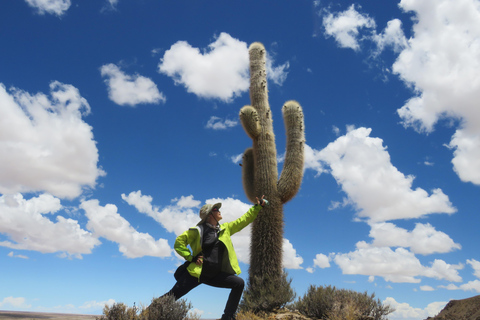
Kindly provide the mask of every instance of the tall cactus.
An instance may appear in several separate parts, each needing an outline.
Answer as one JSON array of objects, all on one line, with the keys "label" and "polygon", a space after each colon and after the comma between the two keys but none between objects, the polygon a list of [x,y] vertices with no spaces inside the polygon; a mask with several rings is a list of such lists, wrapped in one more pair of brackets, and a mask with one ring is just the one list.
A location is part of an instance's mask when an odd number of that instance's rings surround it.
[{"label": "tall cactus", "polygon": [[[284,277],[282,265],[283,219],[283,204],[292,199],[299,190],[303,175],[304,153],[304,124],[302,107],[295,101],[287,101],[282,109],[286,129],[287,141],[284,165],[279,179],[278,177],[277,156],[271,110],[269,106],[266,73],[266,52],[264,46],[260,43],[256,42],[249,47],[250,69],[250,94],[251,106],[244,106],[240,111],[240,120],[246,132],[253,141],[253,146],[245,151],[242,165],[243,185],[248,199],[255,203],[255,198],[264,194],[271,204],[264,208],[261,214],[254,222],[252,227],[251,252],[249,275],[249,286],[245,294],[257,298],[261,296],[275,305],[275,292],[265,292],[266,288],[281,284]],[[266,304],[262,309],[270,309]],[[272,297],[263,297],[271,293]]]}]

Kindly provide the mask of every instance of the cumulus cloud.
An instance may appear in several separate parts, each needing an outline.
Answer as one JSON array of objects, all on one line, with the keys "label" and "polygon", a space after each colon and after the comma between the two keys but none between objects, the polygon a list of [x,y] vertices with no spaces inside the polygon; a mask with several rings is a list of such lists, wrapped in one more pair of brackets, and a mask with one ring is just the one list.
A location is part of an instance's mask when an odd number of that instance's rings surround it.
[{"label": "cumulus cloud", "polygon": [[28,256],[22,255],[13,254],[15,253],[13,251],[11,252],[6,256],[8,256],[12,258],[28,259],[29,259]]},{"label": "cumulus cloud", "polygon": [[[413,176],[406,176],[393,166],[381,139],[370,137],[371,129],[365,128],[349,129],[346,135],[340,137],[320,151],[313,151],[315,161],[320,161],[324,163],[330,168],[330,172],[347,195],[349,199],[357,208],[359,217],[367,218],[371,222],[378,222],[398,219],[419,218],[434,213],[444,213],[451,214],[456,211],[445,194],[439,189],[434,189],[431,194],[420,188],[412,189]],[[315,167],[323,171],[321,164],[310,164],[309,167]]]},{"label": "cumulus cloud", "polygon": [[172,232],[177,236],[198,223],[200,219],[198,215],[199,209],[201,202],[195,199],[192,195],[185,197],[183,196],[179,199],[175,199],[172,205],[167,206],[162,209],[152,204],[153,198],[148,195],[142,195],[141,191],[139,190],[126,195],[122,193],[122,199],[130,205],[134,206],[139,212],[149,216],[162,225],[168,232]]},{"label": "cumulus cloud", "polygon": [[117,104],[122,105],[136,106],[138,104],[158,104],[166,101],[165,96],[158,89],[155,83],[151,79],[137,74],[133,75],[126,75],[116,64],[108,64],[101,67],[101,75],[106,78],[105,82],[108,88],[109,98]]},{"label": "cumulus cloud", "polygon": [[[134,206],[140,212],[146,214],[162,225],[168,232],[172,232],[177,236],[198,223],[200,219],[198,213],[200,208],[201,202],[193,199],[192,195],[186,197],[182,196],[179,200],[175,200],[173,204],[162,208],[152,205],[153,197],[146,195],[142,195],[141,191],[131,192],[128,196],[122,193],[122,198],[129,204]],[[222,202],[222,215],[225,221],[232,221],[242,216],[252,206],[232,198],[222,199],[207,199],[205,203],[213,203]],[[243,230],[235,235],[232,239],[238,259],[245,263],[249,263],[250,234],[250,225]],[[182,206],[178,204],[185,201],[185,199],[188,199],[189,206]]]},{"label": "cumulus cloud", "polygon": [[374,29],[376,25],[374,20],[365,14],[361,14],[355,9],[355,5],[351,5],[348,10],[342,12],[332,13],[328,12],[323,18],[323,25],[325,29],[325,36],[333,36],[337,42],[341,47],[348,48],[355,50],[359,50],[360,48],[358,37],[360,33],[360,29],[364,29],[370,30]]},{"label": "cumulus cloud", "polygon": [[233,120],[226,119],[224,120],[218,117],[214,116],[212,116],[207,123],[206,128],[212,129],[215,130],[224,130],[231,127],[235,127],[238,123],[237,121]]},{"label": "cumulus cloud", "polygon": [[230,157],[230,159],[231,159],[233,163],[238,164],[242,161],[243,157],[243,153],[236,155]]},{"label": "cumulus cloud", "polygon": [[288,75],[288,70],[290,66],[290,64],[288,61],[282,65],[274,66],[274,57],[267,52],[266,63],[267,73],[267,75],[268,79],[272,80],[276,85],[282,86]]},{"label": "cumulus cloud", "polygon": [[4,85],[0,83],[0,155],[0,193],[7,194],[14,194],[18,192],[46,192],[61,198],[74,198],[80,195],[83,187],[94,187],[99,176],[105,175],[104,171],[97,167],[98,159],[98,151],[93,136],[92,127],[82,120],[82,116],[89,115],[90,107],[88,103],[73,86],[54,81],[50,85],[50,96],[40,93],[33,95],[19,89],[13,88],[7,91]]},{"label": "cumulus cloud", "polygon": [[375,20],[366,14],[358,12],[354,5],[351,5],[346,11],[330,13],[329,9],[324,9],[323,24],[325,31],[325,37],[333,36],[341,48],[349,48],[357,51],[361,50],[361,41],[367,41],[374,44],[373,57],[377,57],[385,48],[390,48],[395,52],[400,52],[408,46],[408,42],[402,29],[402,22],[398,19],[394,19],[388,22],[384,30],[379,33],[377,33]]},{"label": "cumulus cloud", "polygon": [[[179,41],[172,45],[165,53],[158,66],[159,72],[171,77],[177,85],[183,85],[188,91],[200,97],[210,99],[218,99],[229,103],[236,97],[247,91],[249,87],[249,65],[248,48],[246,43],[235,38],[223,32],[205,49],[195,48],[185,41]],[[267,77],[278,85],[282,85],[286,78],[289,62],[279,66],[275,66],[272,57],[268,56],[267,65]]]},{"label": "cumulus cloud", "polygon": [[172,249],[170,247],[167,240],[163,239],[155,240],[151,235],[136,231],[127,220],[122,217],[117,211],[117,207],[111,203],[101,207],[98,200],[89,200],[81,203],[80,207],[85,211],[85,215],[89,220],[86,227],[93,232],[97,237],[101,237],[119,244],[119,250],[126,258],[137,258],[145,256],[163,257],[167,257],[171,256]]},{"label": "cumulus cloud", "polygon": [[453,165],[455,171],[462,181],[480,184],[480,112],[478,106],[480,95],[480,7],[477,1],[469,0],[449,1],[445,0],[420,2],[403,0],[399,3],[402,10],[415,13],[413,31],[414,35],[409,41],[409,45],[401,52],[393,66],[393,70],[404,82],[413,87],[416,95],[397,111],[405,126],[410,126],[421,132],[431,132],[438,121],[444,118],[459,120],[460,126],[452,138],[449,145],[454,151]]},{"label": "cumulus cloud", "polygon": [[25,0],[27,4],[36,9],[38,13],[42,15],[47,13],[56,15],[61,16],[70,8],[71,4],[71,0]]},{"label": "cumulus cloud", "polygon": [[14,195],[2,195],[0,198],[0,233],[5,234],[10,240],[0,241],[0,246],[6,247],[18,250],[32,250],[44,253],[63,253],[62,257],[75,257],[81,259],[83,254],[90,254],[93,248],[101,243],[93,234],[81,228],[77,221],[57,215],[55,218],[56,222],[51,221],[47,215],[53,215],[59,211],[62,207],[59,199],[47,194],[43,194],[39,196],[27,200],[20,194]]},{"label": "cumulus cloud", "polygon": [[428,285],[423,285],[425,286],[420,286],[420,290],[423,291],[432,291],[436,290],[432,287]]},{"label": "cumulus cloud", "polygon": [[208,49],[202,51],[193,47],[185,41],[179,41],[173,45],[165,53],[159,65],[159,72],[163,73],[173,78],[176,84],[180,84],[185,86],[187,91],[196,94],[198,97],[219,99],[227,102],[247,91],[249,86],[248,65],[248,51],[247,44],[232,37],[226,33],[221,33],[215,41],[208,46]]},{"label": "cumulus cloud", "polygon": [[304,170],[310,169],[315,171],[317,172],[316,176],[320,176],[323,173],[327,173],[328,171],[323,164],[321,155],[320,150],[316,150],[311,147],[307,144],[305,144],[304,151]]},{"label": "cumulus cloud", "polygon": [[480,261],[478,261],[474,259],[468,259],[467,262],[474,270],[474,275],[478,278],[480,279]]},{"label": "cumulus cloud", "polygon": [[283,268],[292,269],[302,269],[301,264],[303,263],[303,259],[301,256],[297,255],[296,251],[293,246],[288,239],[283,239],[283,246],[282,244],[283,252]]},{"label": "cumulus cloud", "polygon": [[393,297],[389,297],[382,301],[383,305],[389,305],[396,310],[387,317],[392,320],[405,320],[424,319],[428,317],[433,317],[437,315],[445,306],[448,302],[435,302],[428,304],[426,308],[423,309],[419,308],[415,308],[411,306],[407,303],[403,303],[397,302]]},{"label": "cumulus cloud", "polygon": [[389,21],[386,28],[378,35],[375,29],[375,22],[365,14],[359,13],[353,5],[346,11],[335,13],[329,13],[324,17],[325,35],[334,37],[341,47],[360,50],[360,40],[368,40],[376,46],[374,57],[387,47],[399,54],[391,69],[407,86],[412,88],[415,94],[397,112],[405,127],[411,127],[422,133],[431,133],[440,119],[453,120],[460,124],[447,147],[453,150],[453,163],[454,170],[462,181],[480,184],[480,112],[477,105],[480,98],[480,7],[476,0],[431,0],[421,1],[401,0],[399,6],[403,11],[414,13],[413,36],[407,40],[402,30],[401,22],[397,19]]},{"label": "cumulus cloud", "polygon": [[317,254],[314,260],[314,266],[317,267],[324,269],[325,268],[329,268],[330,266],[330,258],[327,256],[323,254]]},{"label": "cumulus cloud", "polygon": [[394,19],[387,22],[387,27],[379,34],[375,33],[372,37],[372,39],[377,46],[376,53],[377,54],[381,53],[387,47],[391,48],[395,52],[400,52],[408,46],[408,42],[406,38],[402,29],[402,22],[398,19]]},{"label": "cumulus cloud", "polygon": [[457,290],[470,291],[474,291],[478,293],[480,293],[480,281],[478,280],[473,280],[459,286],[452,284],[450,284],[446,286],[439,286],[439,288],[443,288],[449,290]]},{"label": "cumulus cloud", "polygon": [[349,253],[345,253],[335,254],[333,259],[338,266],[342,269],[343,274],[357,274],[369,276],[378,276],[382,277],[387,281],[398,283],[418,283],[421,281],[419,277],[426,277],[456,282],[460,282],[462,279],[459,275],[457,270],[462,268],[462,266],[448,264],[442,260],[434,260],[430,267],[423,266],[413,253],[403,248],[392,249],[387,247],[374,247],[366,246],[362,243],[357,245],[357,250]]},{"label": "cumulus cloud", "polygon": [[116,301],[113,299],[108,299],[110,300],[102,301],[98,302],[94,300],[85,302],[82,306],[79,306],[79,309],[82,309],[84,313],[85,311],[86,310],[98,310],[102,309],[107,305],[111,307]]},{"label": "cumulus cloud", "polygon": [[15,308],[19,308],[30,309],[31,307],[32,306],[27,304],[25,298],[21,297],[17,297],[9,296],[10,297],[6,297],[1,301],[0,302],[0,308],[5,308],[5,309],[13,307]]},{"label": "cumulus cloud", "polygon": [[[163,208],[152,205],[153,197],[146,195],[142,195],[141,191],[135,191],[128,195],[122,194],[122,198],[128,203],[133,206],[140,212],[149,216],[162,225],[167,231],[172,232],[178,236],[189,228],[196,225],[199,221],[198,213],[202,203],[196,199],[191,195],[187,197],[182,196],[180,199],[174,199],[172,204]],[[230,198],[223,199],[219,198],[213,198],[205,200],[205,203],[222,203],[222,215],[225,222],[232,221],[240,217],[250,209],[251,205],[236,199]],[[250,257],[250,242],[251,226],[248,226],[241,231],[235,234],[232,238],[238,260],[249,265]],[[289,240],[284,239],[282,246],[284,252],[283,261],[285,268],[296,269],[300,269],[304,259],[298,255]]]},{"label": "cumulus cloud", "polygon": [[436,253],[446,253],[456,249],[461,249],[461,245],[456,243],[446,234],[435,229],[432,225],[417,223],[413,231],[409,231],[390,223],[381,222],[383,223],[376,223],[371,225],[370,237],[374,239],[371,245],[377,247],[402,247],[409,248],[413,253],[425,255]]}]

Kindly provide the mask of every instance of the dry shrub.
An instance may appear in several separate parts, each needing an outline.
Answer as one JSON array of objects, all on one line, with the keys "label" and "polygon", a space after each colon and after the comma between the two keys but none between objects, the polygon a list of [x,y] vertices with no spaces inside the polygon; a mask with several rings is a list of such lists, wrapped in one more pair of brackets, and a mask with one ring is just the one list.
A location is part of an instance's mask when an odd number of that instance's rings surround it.
[{"label": "dry shrub", "polygon": [[318,287],[311,285],[304,296],[294,303],[293,307],[308,317],[321,319],[338,320],[384,320],[388,314],[394,311],[390,306],[383,306],[380,300],[375,298],[374,294],[368,295],[367,292],[363,293],[356,292],[352,290],[340,289],[330,286],[323,287],[323,286]]},{"label": "dry shrub", "polygon": [[[239,308],[240,311],[251,312],[258,314],[262,312],[267,313],[284,307],[295,299],[296,295],[291,286],[292,279],[287,279],[288,275],[285,271],[280,275],[280,279],[273,279],[265,277],[260,279],[256,277],[249,279],[241,302]],[[263,284],[261,286],[256,284]]]},{"label": "dry shrub", "polygon": [[175,301],[174,297],[170,295],[166,295],[152,300],[151,304],[147,307],[143,307],[138,311],[136,307],[130,308],[122,303],[115,303],[110,308],[107,304],[103,310],[104,315],[99,318],[95,318],[98,320],[199,320],[200,316],[195,313],[187,315],[192,306],[191,304],[182,299],[182,300]]}]

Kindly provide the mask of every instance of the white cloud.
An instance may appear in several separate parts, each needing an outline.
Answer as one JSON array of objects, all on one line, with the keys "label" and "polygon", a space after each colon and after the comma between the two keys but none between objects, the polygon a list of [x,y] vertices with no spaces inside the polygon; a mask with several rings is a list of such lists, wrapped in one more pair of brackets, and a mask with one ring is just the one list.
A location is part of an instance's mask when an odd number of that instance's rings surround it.
[{"label": "white cloud", "polygon": [[114,64],[108,64],[103,66],[100,68],[102,77],[106,77],[105,82],[108,88],[109,98],[117,104],[120,105],[125,105],[134,106],[138,104],[158,104],[166,101],[165,96],[158,89],[155,83],[149,78],[136,74],[132,76],[124,73],[119,67]]},{"label": "white cloud", "polygon": [[474,275],[478,278],[480,278],[480,261],[478,261],[474,259],[467,259],[467,263],[474,269]]},{"label": "white cloud", "polygon": [[31,305],[26,304],[26,302],[25,298],[21,297],[16,297],[9,296],[11,297],[6,297],[1,301],[0,302],[0,308],[3,308],[8,309],[4,307],[6,307],[10,308],[11,307],[17,308],[30,309],[31,307]]},{"label": "white cloud", "polygon": [[323,172],[324,173],[328,172],[326,168],[324,166],[322,160],[320,151],[314,149],[307,144],[305,144],[304,153],[304,170],[311,169],[317,172],[316,177],[320,176]]},{"label": "white cloud", "polygon": [[42,253],[51,253],[58,252],[63,253],[67,257],[75,257],[81,259],[83,254],[90,254],[93,248],[101,242],[89,232],[81,228],[77,221],[57,215],[54,223],[45,215],[50,214],[52,215],[59,211],[62,207],[58,198],[45,194],[26,200],[20,193],[12,196],[3,194],[0,198],[0,233],[6,234],[11,240],[0,242],[0,246],[6,247],[18,250],[31,250],[38,251]]},{"label": "white cloud", "polygon": [[439,286],[440,288],[444,288],[448,290],[457,290],[470,291],[474,291],[478,293],[480,293],[480,281],[478,280],[473,280],[459,286],[452,284],[450,284],[446,286]]},{"label": "white cloud", "polygon": [[83,187],[94,187],[99,176],[105,175],[104,171],[97,167],[98,159],[98,151],[93,136],[92,127],[82,120],[82,116],[89,114],[90,106],[75,87],[55,81],[50,84],[50,97],[40,93],[33,95],[19,89],[13,88],[8,92],[0,82],[0,155],[0,193],[7,194],[14,194],[18,192],[47,192],[62,198],[73,198],[81,195]]},{"label": "white cloud", "polygon": [[334,36],[340,46],[360,50],[359,41],[365,39],[373,42],[376,46],[375,56],[387,47],[391,47],[399,55],[392,67],[393,72],[410,87],[414,89],[415,95],[410,99],[397,111],[405,127],[412,127],[419,132],[432,132],[436,123],[442,119],[452,119],[461,124],[448,145],[454,151],[452,163],[455,171],[462,181],[480,184],[480,112],[477,103],[480,99],[480,7],[477,0],[428,0],[424,1],[402,0],[399,5],[403,10],[414,13],[413,36],[407,40],[402,30],[401,21],[397,19],[389,21],[386,28],[378,35],[375,30],[375,22],[365,14],[360,14],[353,5],[347,11],[336,13],[329,13],[324,17],[325,35]]},{"label": "white cloud", "polygon": [[453,240],[445,233],[435,230],[435,228],[429,224],[425,224],[417,223],[413,231],[409,231],[390,223],[381,222],[383,223],[375,223],[371,225],[370,237],[374,239],[372,242],[372,246],[379,247],[402,247],[409,248],[413,253],[426,255],[436,253],[446,253],[456,249],[461,249],[461,245],[453,242]]},{"label": "white cloud", "polygon": [[95,310],[102,309],[106,306],[105,305],[111,306],[117,302],[113,299],[108,299],[110,300],[98,302],[96,301],[89,301],[85,302],[82,306],[79,306],[79,309],[82,309],[84,313],[85,311],[86,310]]},{"label": "white cloud", "polygon": [[61,16],[70,8],[71,4],[71,0],[25,0],[30,6],[36,9],[38,13],[42,15],[46,13]]},{"label": "white cloud", "polygon": [[348,10],[337,13],[328,13],[323,19],[323,25],[325,29],[325,36],[333,36],[340,46],[346,48],[350,48],[354,50],[359,50],[360,48],[358,41],[359,33],[359,29],[374,29],[376,25],[374,20],[367,15],[361,14],[356,10],[354,5],[351,5]]},{"label": "white cloud", "polygon": [[383,277],[387,281],[398,283],[419,283],[421,276],[438,279],[444,279],[449,281],[460,282],[462,278],[458,275],[458,271],[462,266],[451,265],[446,263],[442,260],[434,260],[430,267],[423,266],[414,254],[403,248],[397,248],[394,252],[391,248],[385,247],[371,247],[363,243],[357,243],[357,250],[349,253],[345,253],[335,254],[333,259],[338,266],[342,269],[343,274],[352,274]]},{"label": "white cloud", "polygon": [[[122,193],[122,198],[129,204],[134,206],[140,212],[146,214],[162,225],[168,232],[172,232],[177,236],[184,232],[189,228],[194,226],[200,221],[199,212],[201,202],[196,200],[192,202],[194,196],[190,196],[190,206],[182,206],[178,204],[186,197],[183,197],[174,204],[161,209],[151,204],[152,200],[152,196],[142,195],[141,191],[131,192],[128,196]],[[222,215],[225,221],[232,221],[242,216],[252,205],[231,198],[223,199],[208,199],[205,203],[213,203],[222,202]],[[250,237],[250,225],[243,230],[232,237],[232,241],[235,247],[237,258],[244,263],[249,263]]]},{"label": "white cloud", "polygon": [[[140,212],[146,214],[162,225],[168,232],[172,232],[178,236],[189,228],[195,226],[200,220],[199,215],[199,210],[202,204],[200,201],[194,200],[192,195],[178,199],[174,199],[173,204],[162,208],[152,205],[153,197],[146,195],[142,195],[141,191],[132,192],[128,195],[122,194],[122,198],[129,204],[134,206]],[[223,219],[222,223],[232,221],[240,217],[250,209],[252,205],[248,204],[236,199],[228,198],[225,199],[217,198],[207,199],[204,203],[222,203],[222,213]],[[251,226],[247,226],[246,228],[232,236],[232,240],[238,260],[249,265],[250,258]],[[294,269],[300,269],[303,262],[303,258],[297,255],[296,251],[288,240],[284,238],[282,247],[284,251],[283,261],[285,268]]]},{"label": "white cloud", "polygon": [[394,298],[389,297],[382,301],[383,305],[388,305],[394,308],[396,310],[388,316],[389,319],[394,320],[413,320],[424,319],[428,317],[433,317],[437,315],[445,306],[447,302],[435,302],[428,304],[426,308],[423,309],[419,308],[415,308],[411,306],[407,303],[401,303],[397,302]]},{"label": "white cloud", "polygon": [[317,267],[324,269],[325,268],[329,268],[330,266],[330,258],[327,256],[323,254],[317,254],[314,260],[314,266]]},{"label": "white cloud", "polygon": [[415,13],[413,30],[414,36],[409,40],[407,48],[401,52],[393,66],[393,71],[406,83],[413,88],[416,94],[398,112],[405,126],[411,126],[420,132],[430,132],[434,130],[434,125],[442,118],[460,119],[461,126],[452,138],[449,146],[455,150],[453,162],[454,168],[462,181],[480,184],[480,114],[478,103],[480,99],[480,7],[475,0],[437,0],[419,1],[403,0],[399,3],[403,11]]},{"label": "white cloud", "polygon": [[472,280],[474,281],[469,281],[469,282],[460,286],[460,290],[461,289],[465,291],[474,291],[478,293],[480,293],[480,281],[478,280]]},{"label": "white cloud", "polygon": [[186,197],[184,196],[183,196],[179,199],[175,199],[171,201],[173,202],[177,202],[177,206],[181,207],[182,208],[194,208],[198,207],[201,203],[200,201],[194,199],[193,195],[191,195]]},{"label": "white cloud", "polygon": [[355,8],[355,5],[351,5],[347,11],[332,13],[325,9],[326,14],[323,18],[323,22],[326,37],[333,36],[340,47],[352,49],[356,51],[360,51],[360,41],[371,41],[376,47],[373,53],[373,57],[377,57],[385,48],[390,47],[393,51],[398,53],[408,46],[408,42],[402,29],[402,22],[398,18],[387,22],[387,27],[379,34],[377,34],[375,20],[366,14],[359,13]]},{"label": "white cloud", "polygon": [[[179,41],[174,44],[165,53],[158,66],[160,72],[174,79],[176,85],[183,85],[188,91],[200,97],[210,99],[218,99],[228,103],[249,89],[249,63],[248,48],[246,43],[232,37],[223,31],[206,49],[195,48],[185,41]],[[287,76],[288,62],[278,66],[274,66],[274,62],[271,56],[267,54],[267,78],[278,85],[282,85]]]},{"label": "white cloud", "polygon": [[13,251],[11,252],[6,256],[8,256],[12,258],[18,258],[25,259],[29,259],[28,256],[22,255],[13,254],[15,253]]},{"label": "white cloud", "polygon": [[113,9],[114,8],[115,8],[118,3],[118,0],[107,0],[107,1]]},{"label": "white cloud", "polygon": [[201,202],[193,199],[193,196],[184,197],[174,200],[174,204],[167,206],[162,209],[152,205],[153,197],[146,195],[142,195],[141,190],[128,194],[128,196],[122,193],[122,199],[137,209],[141,213],[146,214],[162,225],[168,232],[172,232],[177,236],[184,232],[189,228],[196,225],[200,220],[198,213]]},{"label": "white cloud", "polygon": [[247,91],[249,86],[248,63],[248,49],[246,43],[233,38],[228,33],[221,33],[219,37],[212,43],[203,52],[199,49],[193,47],[185,41],[179,41],[173,45],[165,53],[159,65],[159,72],[163,73],[173,78],[176,84],[180,84],[186,87],[188,92],[192,92],[200,97],[219,99],[227,102]]},{"label": "white cloud", "polygon": [[315,165],[315,161],[322,161],[331,168],[331,173],[348,197],[356,206],[359,211],[357,216],[368,218],[370,222],[377,222],[397,219],[418,218],[434,213],[446,213],[451,214],[456,211],[445,194],[439,189],[433,189],[431,196],[422,188],[412,189],[413,176],[406,176],[400,172],[392,165],[389,155],[380,138],[370,138],[371,129],[363,128],[349,130],[346,135],[340,137],[321,151],[313,151],[315,160],[308,167],[317,167],[317,173],[322,169],[321,163]]},{"label": "white cloud", "polygon": [[221,118],[214,116],[212,116],[207,123],[206,128],[212,129],[215,130],[224,130],[231,127],[235,127],[238,123],[237,121],[228,119],[222,120]]},{"label": "white cloud", "polygon": [[[399,5],[404,11],[414,13],[413,36],[407,40],[401,28],[401,21],[397,19],[391,20],[381,34],[376,34],[374,21],[366,15],[358,13],[353,5],[348,10],[338,13],[329,13],[323,18],[327,36],[334,36],[340,46],[359,50],[359,40],[366,39],[371,40],[377,46],[374,57],[387,47],[391,47],[396,52],[401,52],[392,67],[393,73],[397,74],[408,86],[413,88],[415,96],[410,99],[397,111],[405,127],[412,127],[419,132],[432,132],[436,123],[442,119],[451,119],[461,124],[447,146],[454,150],[452,163],[455,171],[462,181],[480,185],[480,110],[477,105],[480,98],[480,7],[477,0],[427,0],[423,1],[409,0],[402,0]],[[368,31],[360,33],[364,28]]]},{"label": "white cloud", "polygon": [[231,156],[231,159],[233,163],[238,164],[243,160],[243,153],[233,156]]},{"label": "white cloud", "polygon": [[428,285],[423,285],[425,286],[420,286],[420,290],[423,291],[432,291],[436,290],[432,287]]},{"label": "white cloud", "polygon": [[387,26],[380,35],[376,34],[372,36],[372,40],[376,43],[377,47],[377,55],[381,52],[387,47],[391,47],[394,52],[400,52],[408,46],[407,40],[402,29],[402,23],[399,19],[394,19],[387,22]]},{"label": "white cloud", "polygon": [[464,265],[455,265],[447,264],[444,260],[435,259],[430,268],[425,268],[423,275],[427,277],[434,278],[440,280],[444,279],[448,281],[457,282],[463,281],[459,275],[457,270],[462,269]]},{"label": "white cloud", "polygon": [[283,268],[290,269],[302,269],[301,264],[303,263],[303,259],[301,256],[297,255],[296,251],[293,246],[290,242],[289,240],[284,238],[282,247],[283,251]]},{"label": "white cloud", "polygon": [[360,248],[356,251],[345,254],[336,254],[333,259],[337,265],[341,268],[343,274],[358,274],[370,276],[378,276],[383,277],[386,281],[397,282],[419,283],[420,279],[416,278],[422,273],[423,268],[419,260],[410,252],[400,247],[394,251],[389,248],[371,248]]},{"label": "white cloud", "polygon": [[115,242],[119,245],[119,251],[128,258],[137,258],[145,256],[164,257],[170,257],[172,250],[168,244],[168,241],[164,239],[155,240],[151,235],[139,232],[134,229],[127,220],[122,217],[117,211],[117,207],[112,204],[108,204],[104,207],[100,206],[98,200],[89,200],[81,203],[80,207],[85,211],[86,216],[89,220],[86,227],[93,232],[98,237],[102,237],[108,240]]},{"label": "white cloud", "polygon": [[287,77],[288,74],[287,69],[289,69],[290,65],[288,61],[285,63],[281,65],[275,67],[273,64],[274,64],[274,57],[267,52],[266,63],[267,73],[267,77],[268,79],[273,81],[276,85],[282,86]]},{"label": "white cloud", "polygon": [[[470,127],[466,129],[458,129],[453,136],[449,144],[449,148],[454,149],[454,158],[451,160],[454,167],[454,170],[462,181],[467,182],[471,182],[480,186],[480,126]],[[474,132],[470,131],[474,129]]]}]

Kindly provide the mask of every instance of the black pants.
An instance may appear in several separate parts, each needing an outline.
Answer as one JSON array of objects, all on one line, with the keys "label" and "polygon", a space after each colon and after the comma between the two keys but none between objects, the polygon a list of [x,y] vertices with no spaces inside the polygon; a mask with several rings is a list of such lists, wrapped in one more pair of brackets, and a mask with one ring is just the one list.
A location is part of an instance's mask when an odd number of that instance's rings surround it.
[{"label": "black pants", "polygon": [[194,288],[203,283],[214,287],[231,289],[225,309],[223,314],[231,316],[235,314],[242,295],[245,284],[243,279],[235,275],[228,274],[223,272],[209,279],[202,279],[200,283],[198,279],[192,276],[187,272],[184,274],[167,294],[173,295],[176,301],[181,298]]}]

